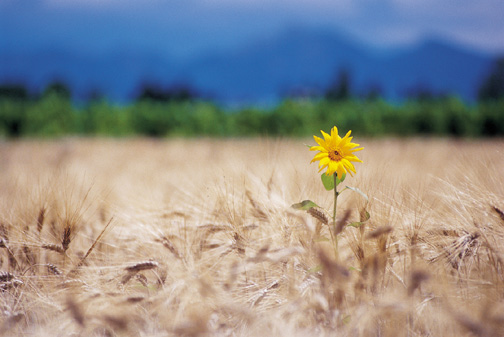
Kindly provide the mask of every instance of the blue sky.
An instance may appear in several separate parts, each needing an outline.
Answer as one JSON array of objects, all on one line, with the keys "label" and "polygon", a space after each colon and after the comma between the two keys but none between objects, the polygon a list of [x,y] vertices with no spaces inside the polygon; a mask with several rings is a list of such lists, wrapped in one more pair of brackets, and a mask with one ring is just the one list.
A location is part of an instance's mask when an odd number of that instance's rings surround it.
[{"label": "blue sky", "polygon": [[504,53],[504,0],[313,0],[75,0],[0,0],[0,49],[28,50],[39,48],[66,48],[83,53],[100,53],[128,49],[152,50],[176,57],[189,57],[210,49],[225,49],[245,45],[252,40],[275,35],[288,27],[304,25],[342,32],[377,47],[397,47],[413,44],[427,37],[440,37],[474,48],[494,53]]}]

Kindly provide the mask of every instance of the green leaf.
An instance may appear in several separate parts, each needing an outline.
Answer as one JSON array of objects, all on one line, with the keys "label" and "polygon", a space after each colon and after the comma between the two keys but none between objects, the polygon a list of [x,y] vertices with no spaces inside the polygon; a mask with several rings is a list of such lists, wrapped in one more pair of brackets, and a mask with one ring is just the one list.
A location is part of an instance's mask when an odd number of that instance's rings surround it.
[{"label": "green leaf", "polygon": [[325,189],[328,191],[333,190],[335,186],[334,183],[334,178],[331,174],[330,176],[326,175],[326,173],[324,173],[321,175],[321,179]]},{"label": "green leaf", "polygon": [[349,269],[350,270],[357,271],[358,272],[362,272],[362,270],[361,269],[350,266]]},{"label": "green leaf", "polygon": [[308,210],[314,207],[318,207],[319,206],[312,201],[310,200],[304,200],[304,201],[292,205],[291,207],[298,210]]},{"label": "green leaf", "polygon": [[359,189],[354,187],[346,186],[346,188],[358,193],[362,195],[366,200],[367,202],[368,200],[368,198],[366,194]]},{"label": "green leaf", "polygon": [[338,185],[345,180],[346,176],[346,173],[343,173],[341,180],[337,175],[336,180],[336,186]]},{"label": "green leaf", "polygon": [[330,239],[324,236],[322,236],[314,240],[314,242],[328,242],[329,240]]}]

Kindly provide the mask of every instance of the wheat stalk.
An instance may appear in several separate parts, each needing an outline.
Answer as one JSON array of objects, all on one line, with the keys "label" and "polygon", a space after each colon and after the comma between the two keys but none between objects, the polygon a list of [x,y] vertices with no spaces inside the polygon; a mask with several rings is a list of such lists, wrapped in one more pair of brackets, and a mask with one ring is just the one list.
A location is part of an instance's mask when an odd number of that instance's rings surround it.
[{"label": "wheat stalk", "polygon": [[55,251],[61,254],[65,254],[65,251],[63,247],[59,245],[51,244],[44,244],[40,247],[47,250]]},{"label": "wheat stalk", "polygon": [[150,261],[145,261],[141,262],[125,267],[125,270],[129,272],[137,272],[145,270],[150,270],[158,267],[159,265],[157,262],[148,260]]}]

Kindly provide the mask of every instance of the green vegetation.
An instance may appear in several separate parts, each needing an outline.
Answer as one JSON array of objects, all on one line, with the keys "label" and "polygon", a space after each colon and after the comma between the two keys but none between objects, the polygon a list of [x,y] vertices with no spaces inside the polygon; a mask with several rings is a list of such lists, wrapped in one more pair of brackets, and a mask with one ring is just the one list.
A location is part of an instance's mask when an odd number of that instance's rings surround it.
[{"label": "green vegetation", "polygon": [[484,101],[470,107],[455,97],[447,97],[425,100],[410,100],[400,105],[391,104],[382,100],[340,100],[318,99],[304,100],[288,99],[270,109],[246,108],[227,111],[210,102],[195,100],[167,101],[141,100],[127,106],[116,106],[104,100],[92,101],[82,108],[72,105],[69,97],[55,91],[48,91],[39,98],[29,100],[17,97],[0,97],[0,136],[10,138],[23,136],[34,137],[56,137],[66,135],[124,136],[141,135],[155,137],[178,136],[252,136],[259,135],[282,136],[307,136],[329,125],[337,125],[342,129],[352,130],[361,135],[375,136],[394,135],[400,136],[425,135],[471,137],[504,135],[504,98]]},{"label": "green vegetation", "polygon": [[428,89],[417,92],[402,104],[393,104],[380,99],[380,88],[373,88],[365,98],[358,98],[352,94],[350,75],[343,70],[322,96],[307,98],[289,98],[270,108],[249,107],[234,109],[224,109],[209,101],[199,99],[197,93],[186,87],[175,86],[165,89],[150,85],[145,86],[134,102],[126,106],[114,105],[97,95],[84,106],[73,105],[71,91],[62,83],[52,83],[37,97],[31,96],[22,85],[0,85],[0,138],[33,137],[58,137],[68,135],[99,136],[118,136],[181,137],[204,136],[216,137],[281,136],[302,137],[311,135],[329,125],[336,125],[343,130],[352,130],[360,135],[375,136],[393,135],[398,136],[424,135],[431,136],[478,137],[504,136],[504,57],[496,60],[494,67],[478,91],[478,104],[468,105],[455,96],[433,94]]}]

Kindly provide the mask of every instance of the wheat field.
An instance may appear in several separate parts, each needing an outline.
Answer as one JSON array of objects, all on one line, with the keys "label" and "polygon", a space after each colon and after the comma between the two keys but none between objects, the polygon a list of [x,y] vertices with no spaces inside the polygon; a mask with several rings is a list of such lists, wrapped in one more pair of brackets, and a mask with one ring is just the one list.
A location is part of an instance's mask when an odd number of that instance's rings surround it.
[{"label": "wheat field", "polygon": [[[365,163],[355,165],[358,173],[344,182],[365,192],[370,201],[347,189],[338,200],[339,255],[336,259],[324,218],[331,211],[333,195],[322,187],[316,164],[309,164],[313,155],[304,144],[314,144],[313,140],[263,139],[181,139],[159,140],[137,139],[68,139],[51,141],[20,141],[0,143],[0,335],[20,336],[504,336],[504,140],[394,139],[365,139],[356,141],[366,148],[358,155]],[[322,207],[311,214],[290,206],[308,198]],[[372,217],[359,228],[344,226],[361,218],[366,209]]]}]

